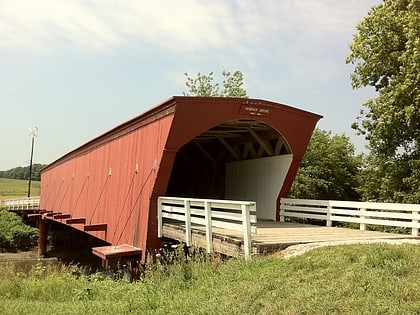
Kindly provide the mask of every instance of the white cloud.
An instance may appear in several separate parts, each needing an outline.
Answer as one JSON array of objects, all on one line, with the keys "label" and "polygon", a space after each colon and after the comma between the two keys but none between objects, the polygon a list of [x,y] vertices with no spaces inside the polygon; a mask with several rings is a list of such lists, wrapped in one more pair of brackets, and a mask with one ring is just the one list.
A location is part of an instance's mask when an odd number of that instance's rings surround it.
[{"label": "white cloud", "polygon": [[362,0],[347,2],[332,0],[301,0],[297,1],[279,0],[251,1],[203,1],[185,0],[171,1],[167,0],[147,1],[76,1],[40,0],[42,1],[4,0],[0,3],[0,47],[11,49],[23,49],[39,51],[53,51],[58,48],[69,47],[99,51],[108,50],[123,44],[138,41],[179,52],[204,51],[210,48],[224,48],[247,54],[250,49],[258,49],[261,44],[270,41],[274,43],[286,41],[287,44],[315,41],[325,43],[348,35],[349,29],[362,17],[366,14],[366,2]]},{"label": "white cloud", "polygon": [[214,5],[203,5],[198,2],[190,0],[180,3],[172,1],[125,1],[117,4],[109,1],[86,2],[82,1],[66,1],[44,0],[39,2],[14,0],[10,1],[5,0],[0,5],[0,46],[11,48],[21,48],[35,50],[52,50],[56,44],[65,43],[95,50],[109,49],[132,40],[137,39],[170,49],[182,50],[183,47],[220,46],[223,40],[222,34],[215,29],[218,7]]}]

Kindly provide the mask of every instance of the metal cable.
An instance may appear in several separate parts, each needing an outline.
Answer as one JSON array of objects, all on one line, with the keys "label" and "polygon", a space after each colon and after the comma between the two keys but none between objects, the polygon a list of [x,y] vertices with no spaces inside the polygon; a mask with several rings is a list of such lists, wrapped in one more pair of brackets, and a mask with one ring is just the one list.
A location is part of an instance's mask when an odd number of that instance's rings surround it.
[{"label": "metal cable", "polygon": [[92,220],[95,214],[99,204],[99,202],[101,199],[107,183],[109,178],[110,178],[110,175],[108,174],[105,182],[100,193],[99,197],[97,201],[91,217],[89,223],[90,225],[92,222]]},{"label": "metal cable", "polygon": [[150,171],[145,180],[142,187],[141,188],[134,204],[131,210],[121,233],[116,243],[118,244],[121,239],[122,235],[126,228],[133,211],[135,208],[137,204],[145,186],[155,168],[153,167]]},{"label": "metal cable", "polygon": [[121,209],[120,216],[119,214],[118,220],[115,227],[111,242],[111,244],[113,243],[115,235],[116,235],[117,228],[119,224],[127,201],[131,190],[132,190],[135,176],[137,173],[136,171],[132,176],[130,185],[125,198],[123,205]]},{"label": "metal cable", "polygon": [[79,201],[84,188],[88,178],[90,177],[88,176],[86,176],[81,188],[81,189],[77,198],[75,205],[74,204],[73,209],[75,209]]}]

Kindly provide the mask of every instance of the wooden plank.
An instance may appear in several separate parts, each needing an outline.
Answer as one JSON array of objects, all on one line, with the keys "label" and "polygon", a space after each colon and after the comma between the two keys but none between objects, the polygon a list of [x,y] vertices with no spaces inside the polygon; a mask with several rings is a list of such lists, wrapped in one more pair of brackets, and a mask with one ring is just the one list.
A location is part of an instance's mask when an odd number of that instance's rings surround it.
[{"label": "wooden plank", "polygon": [[257,153],[255,149],[254,144],[250,144],[252,145],[249,147],[250,154],[251,152],[251,156],[254,160],[254,158],[257,158]]},{"label": "wooden plank", "polygon": [[184,204],[185,212],[185,218],[186,236],[186,242],[187,246],[191,246],[192,239],[191,230],[191,213],[190,204],[189,200],[186,199]]},{"label": "wooden plank", "polygon": [[246,143],[243,148],[242,154],[241,155],[241,159],[243,160],[247,159],[249,151],[250,151],[250,146],[252,146],[252,143]]},{"label": "wooden plank", "polygon": [[227,150],[236,160],[240,160],[240,157],[238,153],[227,143],[225,139],[221,137],[217,137],[217,138]]},{"label": "wooden plank", "polygon": [[[213,227],[232,230],[237,231],[243,231],[243,228],[242,223],[234,223],[223,221],[212,220],[212,227]],[[205,227],[206,223],[206,222],[205,218],[199,218],[191,217],[191,222],[195,227],[197,226],[201,226]],[[185,223],[184,221],[180,220],[181,216],[176,216],[172,214],[169,215],[164,217],[170,219],[179,221],[178,225],[179,224],[184,225]],[[252,225],[251,228],[251,232],[253,233],[257,233],[257,229],[256,225]],[[164,227],[166,223],[164,221],[163,226]]]},{"label": "wooden plank", "polygon": [[306,213],[314,213],[312,212],[318,213],[322,213],[326,214],[327,212],[327,208],[320,208],[308,207],[298,206],[284,205],[282,208],[282,210],[287,211],[291,211],[299,213],[299,212]]},{"label": "wooden plank", "polygon": [[[172,220],[176,220],[182,222],[184,222],[185,218],[186,217],[182,214],[172,213],[163,212],[162,214],[162,218],[167,218]],[[204,218],[201,222],[196,224],[202,224],[204,225]],[[197,219],[195,218],[191,218],[192,222],[196,223],[196,222],[193,222]]]},{"label": "wooden plank", "polygon": [[101,223],[103,224],[94,224],[86,225],[84,226],[84,230],[85,232],[92,231],[107,231],[107,224],[105,223]]},{"label": "wooden plank", "polygon": [[157,203],[157,212],[158,230],[158,238],[160,238],[162,237],[163,221],[162,211],[163,203],[162,205],[163,200],[162,198],[158,198]]},{"label": "wooden plank", "polygon": [[28,217],[30,221],[36,221],[41,219],[42,218],[42,214],[40,213],[36,213],[38,214],[28,214]]},{"label": "wooden plank", "polygon": [[420,223],[415,223],[411,221],[395,221],[387,220],[369,219],[367,218],[363,220],[363,223],[368,224],[378,225],[391,226],[399,227],[412,228],[420,228]]},{"label": "wooden plank", "polygon": [[365,211],[361,211],[358,209],[355,210],[351,209],[340,209],[332,208],[331,211],[332,214],[335,214],[343,216],[357,216],[364,215]]},{"label": "wooden plank", "polygon": [[114,245],[97,247],[93,247],[92,249],[92,253],[104,260],[110,259],[113,258],[117,258],[131,256],[140,256],[142,252],[140,248],[133,246],[125,244],[121,245]]},{"label": "wooden plank", "polygon": [[274,155],[273,150],[269,142],[261,139],[255,131],[248,127],[248,131],[260,145],[269,156],[273,156]]},{"label": "wooden plank", "polygon": [[347,210],[333,208],[331,211],[332,214],[338,214],[350,216],[363,216],[370,217],[383,218],[404,219],[409,220],[416,219],[416,220],[420,219],[420,215],[416,214],[414,215],[411,213],[386,212],[375,211],[369,210],[359,211],[361,210],[353,210],[345,209]]},{"label": "wooden plank", "polygon": [[[237,201],[233,203],[227,201],[229,200],[223,201],[215,201],[211,199],[203,199],[199,201],[192,199],[188,199],[191,207],[195,207],[194,210],[198,211],[197,207],[198,208],[202,208],[204,211],[204,201],[208,201],[212,203],[212,209],[229,210],[234,210],[241,211],[241,204],[251,205],[256,203],[254,202],[243,202]],[[184,202],[185,198],[180,200],[175,200],[172,202],[162,201],[162,209],[168,211],[181,211],[178,209],[184,209]]]},{"label": "wooden plank", "polygon": [[53,219],[67,219],[71,218],[71,214],[55,214],[57,215],[53,215]]},{"label": "wooden plank", "polygon": [[[326,200],[318,200],[302,199],[282,198],[281,199],[281,204],[300,205],[311,205],[324,206],[328,206],[328,205],[330,201]],[[336,205],[331,205],[334,206]]]},{"label": "wooden plank", "polygon": [[243,226],[242,222],[237,222],[237,223],[222,221],[212,220],[212,226],[224,229],[228,229],[238,231],[243,231]]},{"label": "wooden plank", "polygon": [[328,216],[324,215],[306,214],[301,213],[287,212],[282,212],[281,215],[283,216],[299,218],[306,218],[313,219],[326,220]]},{"label": "wooden plank", "polygon": [[[215,252],[224,254],[233,257],[237,257],[241,256],[241,243],[232,239],[224,237],[215,236],[212,245]],[[173,226],[165,226],[163,232],[164,236],[170,238],[181,241],[184,241],[185,233],[183,229],[179,227]],[[199,234],[195,229],[192,234],[192,246],[199,248],[206,248],[206,236],[204,232],[200,233]]]},{"label": "wooden plank", "polygon": [[342,222],[359,223],[359,225],[362,221],[361,218],[357,217],[350,217],[335,216],[333,215],[330,217],[332,221],[338,222]]},{"label": "wooden plank", "polygon": [[68,224],[84,224],[86,223],[86,219],[85,217],[82,217],[78,218],[74,218],[68,219],[65,221],[67,225]]},{"label": "wooden plank", "polygon": [[206,234],[207,252],[210,253],[212,253],[213,249],[213,245],[212,238],[213,240],[212,233],[212,229],[211,210],[210,202],[205,200],[205,218],[206,224],[205,222]]},{"label": "wooden plank", "polygon": [[[189,198],[187,199],[191,201],[191,205],[196,202],[199,203],[203,204],[204,201],[208,201],[214,204],[222,203],[231,204],[243,203],[244,204],[255,204],[255,202],[253,201],[246,201],[234,200],[214,199],[207,199],[193,198]],[[178,202],[181,206],[183,203],[186,198],[178,197],[159,197],[162,201],[164,203],[174,203]]]},{"label": "wooden plank", "polygon": [[204,155],[213,165],[217,165],[217,164],[213,157],[206,151],[202,145],[196,141],[193,141],[193,142]]},{"label": "wooden plank", "polygon": [[390,203],[385,203],[365,202],[361,202],[341,201],[330,201],[331,206],[335,207],[350,208],[360,208],[380,210],[387,211],[420,211],[420,204],[412,204]]},{"label": "wooden plank", "polygon": [[251,257],[251,227],[248,209],[246,205],[242,205],[242,217],[243,229],[244,237],[243,236],[244,243],[244,255],[245,259],[250,259]]},{"label": "wooden plank", "polygon": [[59,212],[47,211],[44,215],[44,216],[49,217],[53,217],[53,216],[61,214],[61,212]]},{"label": "wooden plank", "polygon": [[[285,143],[284,139],[281,137],[280,136],[277,140],[276,145],[274,151],[274,155],[280,155],[281,150],[283,146]],[[286,152],[289,153],[291,152]]]},{"label": "wooden plank", "polygon": [[360,211],[360,216],[363,216],[381,218],[399,219],[401,220],[405,219],[406,220],[410,220],[415,219],[413,220],[418,220],[420,219],[420,215],[419,214],[407,213],[389,212],[371,211],[365,210],[367,211]]}]

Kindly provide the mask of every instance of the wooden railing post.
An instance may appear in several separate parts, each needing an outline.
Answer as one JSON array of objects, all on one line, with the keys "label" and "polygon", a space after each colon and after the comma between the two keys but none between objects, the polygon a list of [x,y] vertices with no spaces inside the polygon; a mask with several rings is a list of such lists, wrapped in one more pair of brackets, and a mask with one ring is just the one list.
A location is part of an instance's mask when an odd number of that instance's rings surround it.
[{"label": "wooden railing post", "polygon": [[162,238],[163,230],[163,226],[162,209],[162,200],[159,196],[157,199],[157,211],[158,229],[158,238]]},{"label": "wooden railing post", "polygon": [[360,208],[360,214],[359,219],[360,217],[360,222],[359,227],[360,225],[360,230],[365,231],[366,229],[366,222],[365,224],[366,215],[365,217],[366,208]]},{"label": "wooden railing post", "polygon": [[205,216],[206,230],[206,237],[207,249],[207,253],[212,253],[213,249],[212,236],[212,227],[211,208],[211,203],[207,200],[205,200],[204,203]]},{"label": "wooden railing post", "polygon": [[250,259],[251,257],[252,244],[251,243],[251,230],[249,205],[242,204],[241,206],[242,214],[243,230],[244,236],[244,255],[245,259]]},{"label": "wooden railing post", "polygon": [[[414,219],[414,217],[418,216],[419,212],[415,210],[413,210],[412,213],[413,218],[412,221],[413,224],[418,224],[419,222],[419,220],[418,219]],[[412,229],[411,234],[414,236],[418,236],[419,230],[419,228],[413,226]]]},{"label": "wooden railing post", "polygon": [[283,202],[283,198],[281,198],[280,201],[280,206],[279,221],[281,222],[285,222],[285,217],[283,213],[284,213],[283,206],[282,208]]},{"label": "wooden railing post", "polygon": [[192,242],[191,222],[191,217],[190,200],[186,199],[184,201],[185,216],[185,220],[186,238],[186,243],[187,247],[190,247]]},{"label": "wooden railing post", "polygon": [[326,222],[326,226],[328,227],[332,227],[332,222],[331,218],[332,210],[331,202],[329,200],[327,205]]}]

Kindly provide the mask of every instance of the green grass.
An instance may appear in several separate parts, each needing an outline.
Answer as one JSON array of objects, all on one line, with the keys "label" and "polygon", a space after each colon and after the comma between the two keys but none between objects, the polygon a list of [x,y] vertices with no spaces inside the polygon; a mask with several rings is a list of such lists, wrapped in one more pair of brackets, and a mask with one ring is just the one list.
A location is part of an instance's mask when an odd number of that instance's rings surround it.
[{"label": "green grass", "polygon": [[[0,178],[0,200],[4,199],[15,198],[26,197],[28,190],[28,181],[24,180],[8,179]],[[40,181],[31,181],[31,196],[38,196],[40,193]]]},{"label": "green grass", "polygon": [[225,262],[216,259],[206,262],[198,261],[167,266],[149,265],[145,278],[137,283],[129,283],[107,279],[98,274],[89,277],[77,276],[74,267],[56,268],[39,265],[28,275],[17,272],[10,266],[4,267],[0,272],[0,314],[214,314],[420,314],[420,245],[360,245],[325,248],[286,260],[276,257],[263,257],[246,261],[233,259]]}]

